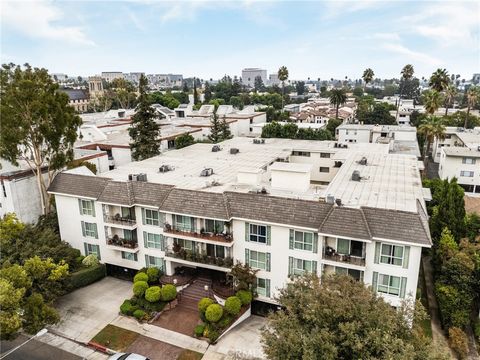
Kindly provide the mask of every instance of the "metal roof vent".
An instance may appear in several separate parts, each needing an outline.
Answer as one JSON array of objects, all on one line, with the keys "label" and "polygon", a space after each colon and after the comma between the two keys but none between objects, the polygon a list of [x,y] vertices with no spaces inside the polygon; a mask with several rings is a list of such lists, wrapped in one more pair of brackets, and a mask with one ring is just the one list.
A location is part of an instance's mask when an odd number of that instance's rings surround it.
[{"label": "metal roof vent", "polygon": [[230,150],[230,154],[236,155],[235,154],[239,153],[239,149],[237,148],[231,148]]},{"label": "metal roof vent", "polygon": [[361,178],[360,176],[360,172],[358,170],[354,170],[352,174],[352,178],[350,178],[354,181],[356,181],[360,182]]},{"label": "metal roof vent", "polygon": [[337,206],[342,206],[342,202],[340,198],[336,198],[338,199],[335,199],[335,202]]},{"label": "metal roof vent", "polygon": [[329,204],[334,204],[335,202],[335,197],[333,195],[329,194],[330,195],[327,195],[326,199],[326,203]]},{"label": "metal roof vent", "polygon": [[173,167],[172,167],[169,165],[161,165],[159,168],[159,172],[162,173],[167,173],[165,172],[173,171]]},{"label": "metal roof vent", "polygon": [[201,177],[207,177],[212,175],[213,173],[213,169],[211,168],[207,168],[203,170],[202,170],[200,174]]},{"label": "metal roof vent", "polygon": [[214,145],[212,148],[212,152],[217,152],[221,150],[220,146],[218,145]]},{"label": "metal roof vent", "polygon": [[143,173],[138,173],[140,174],[130,174],[128,175],[128,179],[131,181],[142,181],[146,182],[147,180],[147,174]]},{"label": "metal roof vent", "polygon": [[360,165],[367,165],[367,159],[366,157],[362,157],[360,161],[359,162]]},{"label": "metal roof vent", "polygon": [[261,138],[261,139],[254,138],[253,141],[254,144],[265,144],[265,139]]}]

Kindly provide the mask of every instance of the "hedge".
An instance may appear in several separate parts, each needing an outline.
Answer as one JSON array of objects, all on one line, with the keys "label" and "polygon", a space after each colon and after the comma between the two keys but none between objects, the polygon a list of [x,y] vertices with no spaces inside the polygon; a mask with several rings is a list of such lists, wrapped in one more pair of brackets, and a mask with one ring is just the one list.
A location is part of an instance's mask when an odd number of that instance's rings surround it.
[{"label": "hedge", "polygon": [[158,282],[160,276],[160,272],[158,268],[154,267],[149,267],[146,272],[148,277],[148,282],[150,283],[154,283]]},{"label": "hedge", "polygon": [[161,294],[161,290],[159,286],[152,286],[145,291],[145,299],[150,302],[156,302],[160,300]]},{"label": "hedge", "polygon": [[133,288],[133,292],[135,296],[139,297],[143,296],[145,292],[149,287],[147,282],[142,281],[138,281],[134,283]]},{"label": "hedge", "polygon": [[252,294],[250,291],[244,290],[239,290],[236,294],[236,295],[241,301],[242,305],[247,305],[251,303],[253,298]]},{"label": "hedge", "polygon": [[105,277],[106,275],[106,268],[104,264],[98,264],[98,265],[85,268],[75,272],[71,273],[70,280],[70,286],[74,289],[80,288],[91,284]]},{"label": "hedge", "polygon": [[176,298],[177,292],[175,285],[167,284],[161,288],[161,297],[162,301],[166,301],[167,302],[172,300]]},{"label": "hedge", "polygon": [[133,316],[139,320],[141,320],[145,318],[146,314],[146,312],[140,309],[133,311]]},{"label": "hedge", "polygon": [[231,296],[226,299],[224,307],[225,311],[234,316],[238,315],[240,312],[242,304],[241,299],[236,296]]},{"label": "hedge", "polygon": [[214,302],[212,299],[208,298],[203,298],[199,301],[198,306],[198,308],[201,313],[205,313],[206,309],[211,305],[215,303]]}]

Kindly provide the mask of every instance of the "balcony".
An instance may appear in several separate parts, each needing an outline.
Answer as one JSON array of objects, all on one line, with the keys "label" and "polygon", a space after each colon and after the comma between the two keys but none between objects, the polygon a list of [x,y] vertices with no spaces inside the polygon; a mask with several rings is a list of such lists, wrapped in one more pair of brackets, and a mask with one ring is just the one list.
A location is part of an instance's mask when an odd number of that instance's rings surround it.
[{"label": "balcony", "polygon": [[104,222],[106,223],[132,227],[132,226],[136,225],[136,219],[133,219],[129,217],[122,217],[119,213],[114,216],[104,214]]},{"label": "balcony", "polygon": [[117,225],[120,227],[127,227],[131,228],[136,226],[135,207],[127,207],[115,205],[110,205],[104,204],[102,205],[103,217],[104,223],[113,225]]},{"label": "balcony", "polygon": [[323,243],[323,252],[322,257],[323,259],[339,263],[348,264],[359,266],[365,266],[366,243],[365,242],[342,238],[327,237]]},{"label": "balcony", "polygon": [[233,259],[230,257],[225,257],[209,256],[204,253],[200,254],[187,250],[183,249],[177,252],[172,250],[168,250],[165,252],[165,256],[190,262],[200,264],[210,265],[230,269],[233,265]]},{"label": "balcony", "polygon": [[202,227],[199,233],[195,231],[195,228],[189,228],[173,226],[169,224],[165,224],[163,231],[168,234],[191,237],[193,238],[220,242],[229,243],[233,241],[233,234],[229,232],[221,233],[209,232],[205,232]]},{"label": "balcony", "polygon": [[352,254],[340,254],[336,252],[333,248],[327,247],[323,253],[323,259],[338,262],[355,265],[360,266],[365,266],[365,257],[350,255]]},{"label": "balcony", "polygon": [[124,249],[137,250],[138,248],[138,241],[133,239],[126,239],[118,236],[118,235],[115,235],[107,237],[107,245],[108,245]]}]

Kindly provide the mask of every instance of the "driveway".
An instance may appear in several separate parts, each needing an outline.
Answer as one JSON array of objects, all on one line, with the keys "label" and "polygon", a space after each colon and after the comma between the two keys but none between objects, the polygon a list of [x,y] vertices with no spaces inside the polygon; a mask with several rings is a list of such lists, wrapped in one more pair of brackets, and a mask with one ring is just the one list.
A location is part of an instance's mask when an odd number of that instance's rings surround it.
[{"label": "driveway", "polygon": [[56,307],[60,314],[61,320],[59,324],[51,327],[52,331],[56,332],[76,341],[85,342],[89,341],[101,330],[118,316],[120,306],[124,300],[132,296],[132,282],[121,280],[111,277],[107,277],[93,284],[75,291],[60,298],[56,303]]},{"label": "driveway", "polygon": [[253,315],[229,332],[220,339],[217,344],[210,346],[204,356],[204,359],[263,359],[265,358],[260,341],[260,330],[266,323],[266,318]]}]

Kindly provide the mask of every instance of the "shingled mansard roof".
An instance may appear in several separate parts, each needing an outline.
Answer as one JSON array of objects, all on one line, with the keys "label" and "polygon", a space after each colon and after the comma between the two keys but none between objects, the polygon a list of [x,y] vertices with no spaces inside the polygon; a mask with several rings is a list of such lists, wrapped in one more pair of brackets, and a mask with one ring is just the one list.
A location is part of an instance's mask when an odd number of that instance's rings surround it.
[{"label": "shingled mansard roof", "polygon": [[322,234],[367,240],[382,239],[399,241],[429,247],[431,243],[426,216],[420,206],[418,213],[369,207],[354,208],[323,203],[316,201],[288,198],[252,193],[227,192],[219,193],[181,189],[168,185],[136,181],[122,182],[100,177],[62,173],[57,175],[47,191],[51,193],[96,199],[100,202],[130,206],[137,205],[152,206],[166,212],[224,220],[229,220],[233,218],[314,229]]}]

